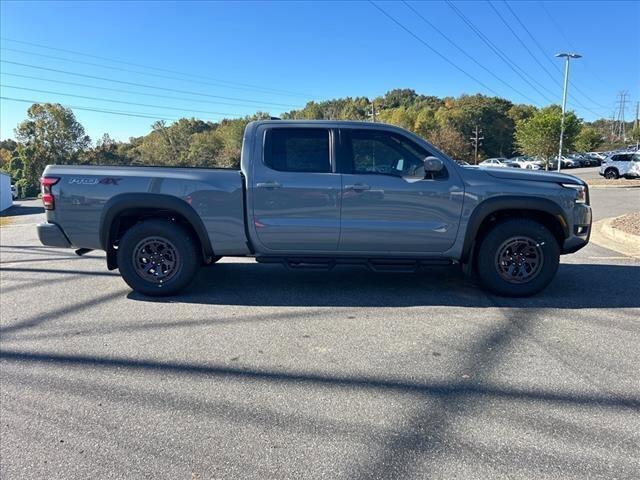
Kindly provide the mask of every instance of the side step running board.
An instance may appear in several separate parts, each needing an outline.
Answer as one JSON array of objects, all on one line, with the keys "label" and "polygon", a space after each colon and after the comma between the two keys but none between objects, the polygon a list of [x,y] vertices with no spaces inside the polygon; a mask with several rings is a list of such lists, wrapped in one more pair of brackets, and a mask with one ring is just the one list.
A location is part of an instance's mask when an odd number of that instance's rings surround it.
[{"label": "side step running board", "polygon": [[290,269],[323,270],[327,271],[332,269],[337,265],[359,265],[364,266],[375,272],[414,272],[422,267],[433,266],[446,266],[455,263],[450,259],[437,257],[427,258],[369,258],[347,257],[316,257],[290,256],[286,257],[266,256],[257,256],[256,261],[260,263],[279,263]]}]

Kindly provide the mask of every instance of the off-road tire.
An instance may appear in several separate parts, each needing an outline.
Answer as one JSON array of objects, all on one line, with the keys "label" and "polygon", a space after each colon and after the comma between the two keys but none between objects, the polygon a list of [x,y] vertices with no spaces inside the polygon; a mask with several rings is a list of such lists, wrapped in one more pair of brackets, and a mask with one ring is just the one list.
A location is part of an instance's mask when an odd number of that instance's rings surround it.
[{"label": "off-road tire", "polygon": [[[476,251],[476,267],[477,279],[482,287],[498,295],[510,297],[525,297],[540,292],[552,281],[558,269],[560,252],[560,248],[554,235],[543,225],[535,221],[526,219],[509,219],[496,224],[482,239]],[[530,278],[518,278],[518,273],[524,276],[529,272]]]},{"label": "off-road tire", "polygon": [[[126,231],[119,243],[117,253],[119,270],[126,283],[135,291],[148,296],[167,296],[176,294],[186,287],[193,279],[200,265],[200,257],[196,243],[188,231],[181,226],[173,222],[161,219],[150,219],[137,224]],[[173,268],[167,268],[165,263],[168,259],[172,261]],[[157,259],[159,267],[153,267]],[[144,272],[151,265],[150,272]]]}]

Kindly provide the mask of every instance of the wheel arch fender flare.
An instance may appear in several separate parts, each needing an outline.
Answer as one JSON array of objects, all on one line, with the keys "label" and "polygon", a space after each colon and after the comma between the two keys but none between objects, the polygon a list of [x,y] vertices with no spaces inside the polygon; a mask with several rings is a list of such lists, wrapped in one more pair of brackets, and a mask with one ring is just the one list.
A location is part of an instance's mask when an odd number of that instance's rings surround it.
[{"label": "wheel arch fender flare", "polygon": [[109,257],[110,247],[109,243],[110,237],[114,234],[115,220],[123,213],[129,211],[134,213],[138,210],[157,210],[158,212],[167,211],[175,212],[184,218],[190,224],[197,236],[205,259],[215,257],[211,241],[201,218],[191,205],[180,198],[165,194],[143,193],[125,193],[114,196],[106,202],[101,215],[99,226],[99,236],[101,247],[106,251]]},{"label": "wheel arch fender flare", "polygon": [[488,217],[501,211],[509,211],[518,210],[524,213],[529,212],[541,212],[553,216],[557,221],[561,227],[565,238],[570,237],[570,229],[568,220],[561,206],[555,202],[547,198],[523,196],[511,195],[503,195],[501,196],[491,197],[483,201],[475,207],[471,215],[467,224],[462,251],[462,262],[467,262],[472,254],[475,242],[480,229],[483,223]]}]

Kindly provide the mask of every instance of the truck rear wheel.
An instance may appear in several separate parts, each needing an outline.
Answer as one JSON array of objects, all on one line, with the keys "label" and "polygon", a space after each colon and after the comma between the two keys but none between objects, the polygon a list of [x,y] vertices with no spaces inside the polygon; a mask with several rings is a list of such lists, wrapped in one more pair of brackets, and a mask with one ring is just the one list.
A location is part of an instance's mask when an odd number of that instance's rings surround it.
[{"label": "truck rear wheel", "polygon": [[134,290],[140,293],[151,296],[164,296],[176,294],[192,281],[198,269],[199,263],[198,251],[194,241],[187,231],[179,225],[169,221],[160,219],[150,219],[137,224],[127,230],[119,242],[118,253],[118,265],[122,276],[126,283]]},{"label": "truck rear wheel", "polygon": [[544,289],[553,279],[558,269],[560,250],[558,243],[552,233],[543,225],[535,221],[523,219],[513,219],[499,223],[482,239],[477,252],[477,275],[482,286],[488,290],[499,295],[513,297],[530,296]]}]

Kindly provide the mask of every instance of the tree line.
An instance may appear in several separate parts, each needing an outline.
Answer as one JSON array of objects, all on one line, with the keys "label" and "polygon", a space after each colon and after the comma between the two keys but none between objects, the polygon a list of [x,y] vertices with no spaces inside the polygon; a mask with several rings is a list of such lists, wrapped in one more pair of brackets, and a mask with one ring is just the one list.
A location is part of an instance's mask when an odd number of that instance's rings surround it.
[{"label": "tree line", "polygon": [[[115,141],[105,134],[93,144],[71,109],[58,104],[32,104],[27,113],[27,118],[15,128],[15,140],[0,141],[0,169],[9,173],[22,196],[37,194],[39,178],[46,164],[195,166],[239,168],[243,129],[252,120],[269,118],[269,114],[261,112],[242,118],[210,122],[192,118],[183,118],[170,124],[163,121],[154,122],[148,135],[131,138],[125,142]],[[394,124],[418,134],[454,158],[474,162],[474,151],[470,141],[477,127],[484,138],[478,147],[479,159],[518,154],[534,155],[547,160],[556,155],[560,133],[561,108],[555,104],[541,109],[525,104],[515,104],[505,99],[477,94],[443,98],[421,95],[410,89],[395,89],[378,98],[350,97],[319,102],[308,102],[304,108],[284,113],[283,119],[371,120]],[[609,149],[623,145],[609,138],[609,124],[605,119],[586,124],[571,111],[565,115],[565,132],[564,143],[566,151],[591,151],[601,147]],[[630,135],[635,140],[640,134],[637,128]]]}]

